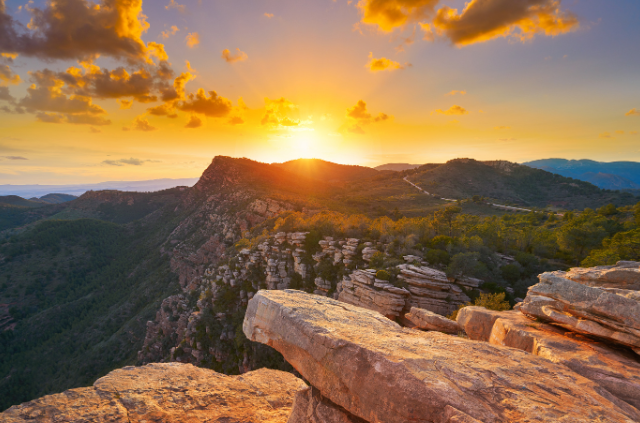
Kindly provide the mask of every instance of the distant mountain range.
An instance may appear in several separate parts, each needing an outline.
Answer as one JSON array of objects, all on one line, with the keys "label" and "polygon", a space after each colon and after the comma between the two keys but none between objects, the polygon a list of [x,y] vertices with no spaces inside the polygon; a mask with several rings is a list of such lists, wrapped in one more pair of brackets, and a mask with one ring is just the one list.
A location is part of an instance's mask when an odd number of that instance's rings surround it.
[{"label": "distant mountain range", "polygon": [[52,193],[45,195],[39,198],[35,197],[28,199],[15,195],[0,196],[0,206],[34,207],[40,207],[46,205],[59,204],[73,200],[79,197],[73,195]]},{"label": "distant mountain range", "polygon": [[112,181],[93,184],[63,185],[0,185],[0,195],[8,196],[15,195],[26,198],[41,197],[51,193],[59,193],[79,196],[88,191],[110,190],[144,192],[154,192],[178,186],[193,186],[198,180],[198,178],[191,178],[173,179],[166,178],[162,179],[139,181]]},{"label": "distant mountain range", "polygon": [[623,161],[617,162],[601,162],[590,160],[570,160],[553,158],[555,159],[544,159],[523,163],[524,165],[580,180],[589,182],[601,188],[616,190],[636,190],[640,189],[640,163]]},{"label": "distant mountain range", "polygon": [[414,169],[421,166],[421,164],[398,163],[389,163],[380,165],[373,168],[379,171],[395,171],[400,172],[406,170]]}]

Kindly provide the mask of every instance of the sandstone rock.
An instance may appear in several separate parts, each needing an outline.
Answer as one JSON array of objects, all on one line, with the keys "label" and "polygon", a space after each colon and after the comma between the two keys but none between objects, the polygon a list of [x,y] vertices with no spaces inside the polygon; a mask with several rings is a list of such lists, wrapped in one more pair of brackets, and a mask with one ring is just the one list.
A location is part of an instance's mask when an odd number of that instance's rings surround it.
[{"label": "sandstone rock", "polygon": [[522,313],[557,325],[576,332],[600,338],[634,348],[640,348],[640,291],[601,288],[586,285],[558,276],[558,272],[542,273],[539,277],[540,282],[530,288],[525,299],[518,307]]},{"label": "sandstone rock", "polygon": [[152,364],[142,367],[126,367],[112,372],[96,381],[93,387],[72,389],[63,393],[48,396],[11,408],[0,414],[0,421],[7,423],[40,422],[91,422],[95,423],[190,422],[285,423],[291,411],[293,400],[297,392],[306,386],[302,381],[289,373],[264,369],[237,376],[227,376],[186,364]]},{"label": "sandstone rock", "polygon": [[519,349],[549,359],[555,363],[562,364],[579,374],[595,382],[615,396],[635,408],[619,405],[626,408],[629,413],[635,412],[640,418],[640,361],[633,354],[599,342],[595,342],[572,332],[550,325],[533,321],[516,311],[497,312],[480,307],[466,307],[459,311],[458,321],[472,339],[490,342],[495,345],[500,345]]},{"label": "sandstone rock", "polygon": [[428,331],[437,331],[452,334],[456,334],[461,331],[461,329],[457,322],[451,320],[430,311],[414,307],[412,307],[409,313],[405,314],[404,319],[410,323],[415,328]]},{"label": "sandstone rock", "polygon": [[296,395],[292,411],[287,423],[367,423],[333,404],[325,398],[321,396],[318,390],[312,387],[299,391]]},{"label": "sandstone rock", "polygon": [[640,262],[621,261],[613,266],[600,266],[588,268],[573,268],[566,272],[553,272],[558,276],[575,281],[588,286],[595,287],[620,289],[640,291]]},{"label": "sandstone rock", "polygon": [[341,290],[338,297],[340,301],[379,312],[391,319],[398,317],[406,305],[406,298],[410,295],[408,291],[400,288],[397,288],[385,281],[380,281],[375,278],[375,273],[364,270],[356,270],[351,276],[345,276],[341,284]]},{"label": "sandstone rock", "polygon": [[271,346],[283,354],[286,360],[327,399],[348,412],[369,422],[401,423],[408,422],[478,421],[485,422],[631,422],[637,418],[616,405],[617,399],[598,385],[563,366],[522,351],[473,341],[434,332],[422,332],[404,328],[376,313],[327,298],[309,295],[298,291],[260,291],[248,305],[243,328],[248,338]]}]

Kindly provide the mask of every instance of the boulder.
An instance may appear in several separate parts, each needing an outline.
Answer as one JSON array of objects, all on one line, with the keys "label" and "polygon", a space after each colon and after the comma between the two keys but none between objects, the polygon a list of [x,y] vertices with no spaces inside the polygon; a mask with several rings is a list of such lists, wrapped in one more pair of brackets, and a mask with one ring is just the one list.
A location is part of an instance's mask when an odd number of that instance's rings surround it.
[{"label": "boulder", "polygon": [[619,261],[615,266],[600,266],[588,268],[573,268],[566,272],[553,272],[557,275],[591,287],[597,287],[640,291],[640,262],[623,261]]},{"label": "boulder", "polygon": [[618,403],[619,407],[626,408],[629,413],[640,414],[640,362],[634,354],[619,348],[597,342],[575,333],[555,326],[533,321],[517,311],[493,311],[480,307],[467,307],[460,310],[457,320],[471,339],[488,342],[492,344],[515,348],[540,356],[567,367],[573,371],[593,381],[627,404]]},{"label": "boulder", "polygon": [[402,423],[407,422],[486,422],[633,422],[639,417],[618,406],[619,400],[597,384],[575,373],[564,366],[519,350],[483,343],[435,332],[424,332],[403,328],[378,313],[326,298],[291,290],[279,291],[259,291],[249,303],[243,325],[244,332],[249,339],[272,346],[331,403],[368,422]]},{"label": "boulder", "polygon": [[167,363],[163,364],[151,364],[141,367],[126,367],[112,372],[96,381],[92,387],[72,389],[60,394],[50,395],[11,408],[0,414],[0,421],[5,423],[42,422],[90,422],[94,423],[189,422],[285,423],[291,411],[293,401],[297,392],[306,387],[305,383],[289,373],[265,369],[247,373],[240,376],[226,376],[207,369],[198,368],[188,364]]},{"label": "boulder", "polygon": [[539,275],[540,282],[530,288],[524,301],[518,305],[518,309],[527,315],[562,327],[572,331],[592,336],[640,350],[640,291],[604,288],[586,285],[559,276],[558,272],[550,272]]},{"label": "boulder", "polygon": [[437,331],[452,334],[456,334],[461,331],[461,329],[457,322],[453,321],[435,313],[420,308],[412,307],[410,313],[404,314],[404,320],[409,324],[405,326],[428,331]]}]

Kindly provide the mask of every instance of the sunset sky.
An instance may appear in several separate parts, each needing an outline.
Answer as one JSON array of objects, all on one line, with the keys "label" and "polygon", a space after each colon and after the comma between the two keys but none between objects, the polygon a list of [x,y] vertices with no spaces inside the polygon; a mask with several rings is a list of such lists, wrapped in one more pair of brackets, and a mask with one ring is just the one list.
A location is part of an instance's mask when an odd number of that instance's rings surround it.
[{"label": "sunset sky", "polygon": [[304,157],[371,166],[391,162],[441,162],[458,157],[523,161],[554,157],[608,161],[640,159],[640,3],[636,0],[469,0],[158,0],[48,1],[0,0],[0,184],[61,184],[199,176],[214,155],[242,156],[265,162],[279,162]]}]

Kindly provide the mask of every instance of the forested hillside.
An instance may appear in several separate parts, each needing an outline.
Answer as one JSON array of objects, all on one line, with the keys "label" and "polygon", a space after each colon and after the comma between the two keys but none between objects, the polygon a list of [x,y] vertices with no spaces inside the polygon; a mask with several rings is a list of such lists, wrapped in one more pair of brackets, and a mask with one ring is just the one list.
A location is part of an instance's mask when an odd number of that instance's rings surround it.
[{"label": "forested hillside", "polygon": [[[532,168],[531,174],[478,163],[454,163],[437,172],[438,164],[404,172],[376,172],[374,176],[349,180],[354,169],[333,164],[329,167],[344,180],[332,184],[332,176],[312,178],[275,166],[244,159],[216,157],[194,188],[179,188],[152,193],[105,191],[90,192],[69,203],[30,208],[11,206],[0,210],[0,409],[49,393],[87,384],[114,368],[146,361],[185,361],[233,374],[263,365],[285,369],[282,358],[267,347],[247,341],[239,327],[248,295],[268,285],[278,270],[258,253],[267,255],[278,233],[302,233],[297,246],[281,243],[282,254],[305,267],[287,267],[281,285],[315,292],[320,282],[327,293],[335,293],[341,278],[360,267],[386,271],[390,282],[402,287],[397,266],[413,255],[452,276],[481,278],[483,292],[505,292],[512,302],[535,282],[535,275],[542,270],[566,268],[581,263],[591,265],[640,258],[640,210],[637,206],[608,203],[610,198],[631,202],[631,198],[579,185],[577,197],[598,207],[560,215],[548,212],[510,215],[489,206],[481,198],[455,204],[421,193],[402,179],[407,175],[430,191],[429,181],[445,181],[452,169],[470,174],[457,176],[433,192],[452,198],[454,194],[442,190],[450,186],[464,198],[489,195],[479,190],[496,182],[495,193],[525,193],[532,199],[568,182]],[[350,261],[330,261],[321,255],[326,237],[354,241]],[[247,254],[258,257],[254,267],[248,266]]]}]

